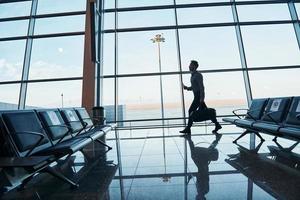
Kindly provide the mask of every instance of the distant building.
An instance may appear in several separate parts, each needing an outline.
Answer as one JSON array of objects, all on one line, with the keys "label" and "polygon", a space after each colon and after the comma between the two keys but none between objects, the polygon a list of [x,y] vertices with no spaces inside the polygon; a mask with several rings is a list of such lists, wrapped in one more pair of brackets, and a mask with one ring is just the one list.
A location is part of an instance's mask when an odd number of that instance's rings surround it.
[{"label": "distant building", "polygon": [[[104,106],[106,118],[106,122],[113,122],[115,121],[114,114],[115,106],[113,105],[107,105],[109,106]],[[125,113],[126,107],[125,105],[118,105],[117,120],[119,121],[123,121],[125,117]],[[124,122],[122,122],[118,123],[119,126],[123,126],[124,124]]]},{"label": "distant building", "polygon": [[17,104],[13,104],[9,103],[0,102],[0,110],[17,110],[18,109],[18,105]]}]

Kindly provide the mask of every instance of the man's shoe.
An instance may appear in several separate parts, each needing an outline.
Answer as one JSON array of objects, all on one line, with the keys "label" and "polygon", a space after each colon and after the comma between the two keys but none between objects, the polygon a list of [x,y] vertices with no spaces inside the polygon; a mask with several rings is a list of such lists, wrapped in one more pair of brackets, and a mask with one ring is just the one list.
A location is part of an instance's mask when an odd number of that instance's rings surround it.
[{"label": "man's shoe", "polygon": [[216,125],[216,126],[214,130],[213,129],[212,133],[217,134],[218,134],[218,130],[222,129],[222,127],[219,123],[217,124]]},{"label": "man's shoe", "polygon": [[191,134],[191,129],[190,128],[186,128],[183,130],[178,132],[186,134]]}]

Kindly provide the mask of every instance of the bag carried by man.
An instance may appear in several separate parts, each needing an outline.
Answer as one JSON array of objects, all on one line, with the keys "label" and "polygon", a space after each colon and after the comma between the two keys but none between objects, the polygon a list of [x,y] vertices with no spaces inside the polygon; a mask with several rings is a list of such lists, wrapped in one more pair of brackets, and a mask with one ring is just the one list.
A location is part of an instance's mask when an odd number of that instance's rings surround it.
[{"label": "bag carried by man", "polygon": [[194,122],[200,122],[208,120],[211,120],[216,118],[216,110],[212,108],[206,108],[204,109],[199,109],[193,112],[191,116]]}]

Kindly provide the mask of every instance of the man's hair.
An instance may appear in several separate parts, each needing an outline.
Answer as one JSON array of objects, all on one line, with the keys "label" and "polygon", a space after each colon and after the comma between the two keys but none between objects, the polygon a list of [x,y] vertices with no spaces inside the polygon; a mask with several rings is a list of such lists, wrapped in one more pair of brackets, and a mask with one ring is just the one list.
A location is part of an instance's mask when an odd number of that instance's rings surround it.
[{"label": "man's hair", "polygon": [[199,65],[197,61],[195,60],[191,60],[191,64],[195,66],[196,66],[197,69]]}]

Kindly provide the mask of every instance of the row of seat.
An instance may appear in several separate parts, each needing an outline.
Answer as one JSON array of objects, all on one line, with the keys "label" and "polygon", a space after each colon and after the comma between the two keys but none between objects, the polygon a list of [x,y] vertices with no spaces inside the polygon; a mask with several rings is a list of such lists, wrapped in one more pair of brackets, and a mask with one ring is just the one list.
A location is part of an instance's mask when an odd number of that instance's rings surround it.
[{"label": "row of seat", "polygon": [[[255,99],[253,100],[249,109],[238,109],[233,111],[234,115],[236,115],[236,118],[223,118],[223,121],[228,122],[246,130],[235,140],[232,142],[236,143],[238,139],[239,139],[248,133],[255,133],[263,142],[264,140],[259,133],[265,133],[270,134],[275,136],[274,141],[278,137],[282,137],[298,141],[300,140],[300,97],[280,97],[278,98],[273,98]],[[241,118],[238,112],[242,110],[246,110],[247,112],[244,118]]]},{"label": "row of seat", "polygon": [[85,108],[65,108],[63,109],[45,109],[33,110],[3,111],[0,112],[1,124],[0,122],[1,133],[0,137],[3,145],[1,149],[2,152],[0,164],[0,168],[11,170],[14,168],[23,167],[30,168],[29,173],[23,176],[21,183],[26,184],[35,174],[43,170],[76,187],[79,185],[60,174],[58,174],[51,169],[50,164],[67,155],[71,155],[95,141],[99,142],[110,150],[111,148],[99,139],[114,127],[110,125],[95,126],[92,119],[89,115]]}]

